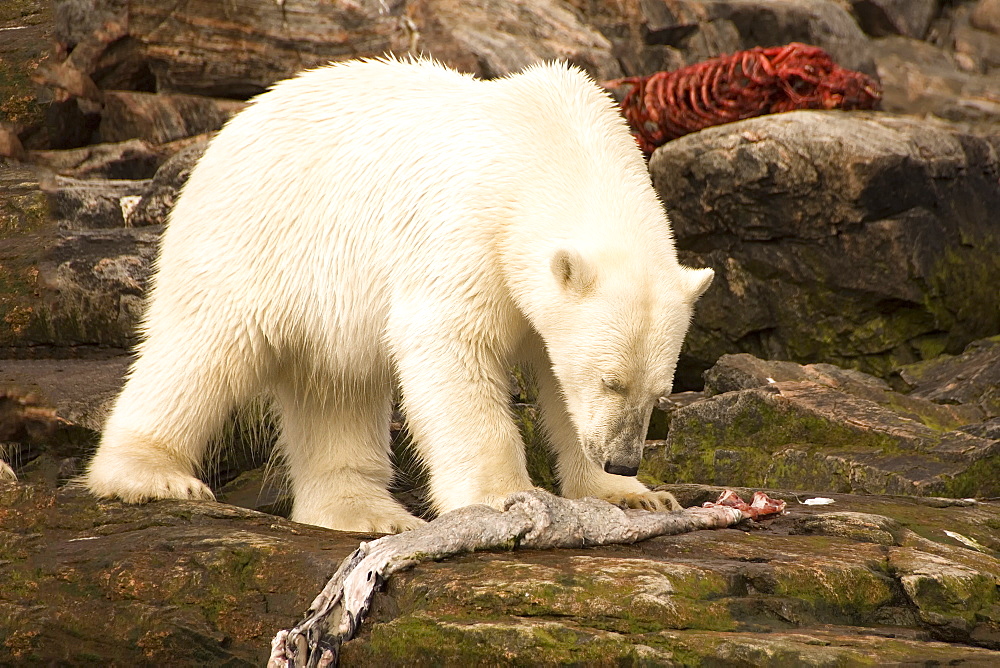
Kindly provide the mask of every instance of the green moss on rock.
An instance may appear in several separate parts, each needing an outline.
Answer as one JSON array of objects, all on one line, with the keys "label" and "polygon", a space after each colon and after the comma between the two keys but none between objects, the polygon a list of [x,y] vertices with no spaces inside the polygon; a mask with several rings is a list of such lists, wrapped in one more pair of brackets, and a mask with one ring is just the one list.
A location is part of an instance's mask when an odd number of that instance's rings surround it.
[{"label": "green moss on rock", "polygon": [[368,665],[375,661],[410,666],[453,666],[496,665],[501,656],[504,665],[519,666],[574,665],[600,666],[643,665],[660,665],[671,656],[638,643],[626,636],[585,630],[554,621],[502,619],[486,622],[478,620],[441,621],[425,615],[412,615],[372,628],[363,637],[345,644],[342,649],[341,660],[344,665]]},{"label": "green moss on rock", "polygon": [[964,433],[935,431],[911,419],[905,418],[871,401],[853,398],[812,383],[780,382],[772,386],[720,395],[677,411],[672,418],[671,431],[664,445],[648,452],[642,468],[647,479],[668,481],[824,491],[990,497],[1000,492],[996,471],[1000,456],[990,453],[987,441]]}]

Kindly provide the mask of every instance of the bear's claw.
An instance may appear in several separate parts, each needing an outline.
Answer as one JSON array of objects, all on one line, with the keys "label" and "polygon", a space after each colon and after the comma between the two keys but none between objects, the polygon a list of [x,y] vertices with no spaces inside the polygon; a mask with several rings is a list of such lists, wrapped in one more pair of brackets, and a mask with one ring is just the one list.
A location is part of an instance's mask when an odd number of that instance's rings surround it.
[{"label": "bear's claw", "polygon": [[681,510],[682,506],[670,492],[662,491],[650,491],[643,493],[617,493],[601,496],[602,499],[620,507],[662,512],[669,511]]},{"label": "bear's claw", "polygon": [[118,498],[127,503],[141,503],[154,500],[165,499],[215,501],[215,495],[207,485],[196,477],[178,473],[135,473],[131,475],[108,479],[104,479],[92,470],[84,479],[84,483],[94,495],[103,498]]}]

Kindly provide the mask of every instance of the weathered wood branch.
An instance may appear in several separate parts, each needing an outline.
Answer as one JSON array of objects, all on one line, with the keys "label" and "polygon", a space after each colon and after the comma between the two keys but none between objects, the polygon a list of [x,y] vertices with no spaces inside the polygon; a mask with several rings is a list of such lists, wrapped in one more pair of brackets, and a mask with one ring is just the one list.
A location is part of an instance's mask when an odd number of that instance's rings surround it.
[{"label": "weathered wood branch", "polygon": [[304,620],[291,629],[279,631],[273,642],[269,668],[284,668],[326,666],[336,664],[340,644],[352,638],[361,624],[375,593],[392,574],[411,568],[419,563],[475,551],[522,548],[534,549],[571,548],[633,543],[653,537],[729,527],[747,518],[746,514],[738,509],[722,505],[665,513],[623,509],[593,498],[569,500],[538,489],[511,495],[502,512],[485,505],[470,506],[453,511],[418,529],[364,543],[346,559],[311,605]]}]

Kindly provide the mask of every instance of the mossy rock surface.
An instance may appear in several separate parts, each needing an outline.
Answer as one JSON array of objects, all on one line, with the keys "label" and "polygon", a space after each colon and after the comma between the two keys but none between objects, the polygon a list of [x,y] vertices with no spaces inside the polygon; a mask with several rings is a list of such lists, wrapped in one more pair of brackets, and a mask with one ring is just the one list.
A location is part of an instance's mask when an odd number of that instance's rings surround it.
[{"label": "mossy rock surface", "polygon": [[769,382],[766,386],[723,393],[674,411],[667,440],[650,443],[641,470],[647,482],[706,482],[728,485],[754,485],[842,492],[939,495],[961,497],[992,497],[1000,495],[1000,442],[961,430],[944,430],[930,418],[931,426],[920,421],[914,407],[937,407],[929,402],[911,402],[897,411],[888,392],[883,392],[884,404],[807,380]]},{"label": "mossy rock surface", "polygon": [[[403,665],[865,665],[956,660],[984,666],[1000,659],[1000,614],[997,591],[999,534],[985,525],[1000,521],[997,504],[966,504],[924,499],[835,495],[834,506],[821,508],[795,504],[795,495],[776,493],[790,500],[790,513],[753,530],[730,529],[654,539],[637,545],[594,549],[478,554],[418,567],[393,579],[377,601],[359,636],[342,648],[345,666],[387,662]],[[693,485],[667,487],[688,504],[715,496],[719,489]],[[986,552],[973,551],[944,532],[978,535]]]},{"label": "mossy rock surface", "polygon": [[[770,492],[789,501],[789,513],[761,524],[659,538],[632,545],[585,549],[478,553],[418,566],[389,579],[357,636],[343,647],[342,665],[753,665],[775,661],[803,665],[852,665],[867,659],[872,665],[923,660],[960,660],[976,666],[1000,660],[1000,505],[909,497],[830,495],[836,502],[826,508],[798,504],[794,493]],[[133,506],[93,499],[78,491],[0,482],[0,608],[0,663],[46,663],[136,665],[263,665],[273,633],[294,624],[342,560],[366,537],[299,525],[268,515],[215,503],[159,502]],[[720,488],[681,485],[668,487],[688,506],[716,496]]]}]

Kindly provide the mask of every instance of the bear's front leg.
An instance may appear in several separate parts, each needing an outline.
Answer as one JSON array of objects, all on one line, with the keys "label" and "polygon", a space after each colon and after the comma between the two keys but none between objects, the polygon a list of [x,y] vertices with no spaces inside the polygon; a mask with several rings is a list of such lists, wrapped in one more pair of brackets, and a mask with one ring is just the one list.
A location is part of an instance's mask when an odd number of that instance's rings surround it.
[{"label": "bear's front leg", "polygon": [[671,493],[663,491],[652,491],[634,477],[608,473],[587,457],[582,448],[579,437],[566,408],[549,360],[540,341],[536,338],[526,343],[523,357],[534,370],[538,388],[538,403],[549,444],[557,458],[557,470],[562,495],[568,498],[596,497],[623,507],[659,511],[680,510],[682,506]]},{"label": "bear's front leg", "polygon": [[534,488],[527,471],[524,445],[510,410],[509,383],[505,363],[491,349],[474,349],[458,341],[453,332],[439,337],[422,337],[418,340],[410,339],[405,351],[396,351],[397,369],[408,426],[416,450],[428,468],[430,477],[429,496],[433,509],[439,513],[474,504],[487,504],[501,509],[504,500],[513,493]]}]

